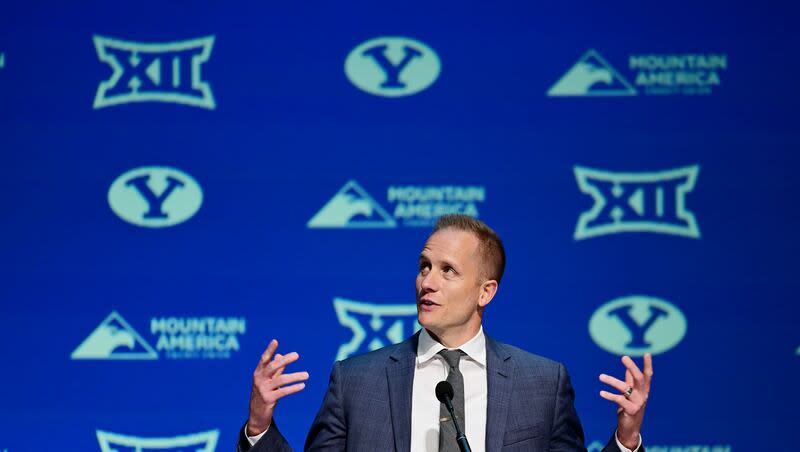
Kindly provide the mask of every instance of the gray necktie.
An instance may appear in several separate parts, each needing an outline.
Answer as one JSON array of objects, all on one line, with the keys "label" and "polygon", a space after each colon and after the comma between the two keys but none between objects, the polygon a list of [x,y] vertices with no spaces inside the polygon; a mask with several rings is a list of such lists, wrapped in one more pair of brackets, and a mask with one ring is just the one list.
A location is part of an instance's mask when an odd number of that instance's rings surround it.
[{"label": "gray necktie", "polygon": [[[445,350],[439,352],[446,362],[449,368],[447,382],[452,385],[454,392],[454,396],[452,402],[457,422],[463,433],[465,427],[464,408],[464,385],[463,376],[459,369],[459,361],[464,352],[460,350]],[[444,404],[441,404],[440,415],[439,452],[459,452],[459,448],[456,440],[456,429]]]}]

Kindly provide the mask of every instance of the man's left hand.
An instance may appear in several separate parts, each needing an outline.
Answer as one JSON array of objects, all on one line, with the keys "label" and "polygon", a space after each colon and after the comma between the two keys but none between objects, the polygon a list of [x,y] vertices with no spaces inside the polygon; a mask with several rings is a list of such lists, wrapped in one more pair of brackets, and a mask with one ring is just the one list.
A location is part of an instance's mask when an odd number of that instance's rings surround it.
[{"label": "man's left hand", "polygon": [[617,412],[618,416],[617,435],[620,442],[629,449],[633,450],[638,446],[645,408],[648,398],[653,374],[652,357],[648,352],[644,357],[644,369],[643,373],[629,356],[623,356],[621,360],[626,369],[625,382],[603,373],[599,377],[600,381],[618,390],[619,394],[604,391],[600,391],[600,397],[618,404]]}]

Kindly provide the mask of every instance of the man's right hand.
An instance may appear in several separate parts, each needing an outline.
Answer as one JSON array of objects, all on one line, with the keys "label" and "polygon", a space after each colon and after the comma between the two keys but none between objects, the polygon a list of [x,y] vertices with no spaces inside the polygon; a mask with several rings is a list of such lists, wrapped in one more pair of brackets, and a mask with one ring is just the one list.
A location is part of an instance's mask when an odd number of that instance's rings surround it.
[{"label": "man's right hand", "polygon": [[305,372],[299,372],[284,374],[284,370],[287,365],[298,360],[299,356],[295,351],[285,355],[275,354],[278,344],[277,340],[273,339],[269,344],[253,374],[253,382],[251,392],[249,414],[246,435],[251,436],[256,436],[267,430],[271,424],[276,404],[278,400],[288,395],[301,391],[305,386],[303,382],[309,378],[309,374]]}]

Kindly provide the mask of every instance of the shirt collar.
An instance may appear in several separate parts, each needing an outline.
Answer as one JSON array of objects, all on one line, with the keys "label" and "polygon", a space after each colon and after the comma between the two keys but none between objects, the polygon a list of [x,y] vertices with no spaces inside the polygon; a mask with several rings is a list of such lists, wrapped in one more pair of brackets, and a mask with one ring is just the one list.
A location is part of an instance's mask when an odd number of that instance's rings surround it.
[{"label": "shirt collar", "polygon": [[[484,334],[481,326],[477,334],[464,344],[457,348],[461,350],[471,359],[484,367],[486,366],[486,343]],[[417,365],[423,364],[434,358],[438,353],[446,347],[432,338],[428,332],[423,328],[419,336],[417,355]]]}]

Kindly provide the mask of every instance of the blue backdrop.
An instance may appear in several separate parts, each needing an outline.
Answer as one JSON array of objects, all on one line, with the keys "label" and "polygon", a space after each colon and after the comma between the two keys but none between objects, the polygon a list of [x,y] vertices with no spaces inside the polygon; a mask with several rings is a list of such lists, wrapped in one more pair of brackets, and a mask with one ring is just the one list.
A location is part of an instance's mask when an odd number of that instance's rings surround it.
[{"label": "blue backdrop", "polygon": [[295,368],[312,374],[306,390],[280,403],[277,422],[298,449],[323,396],[332,361],[401,339],[415,330],[413,287],[418,254],[436,216],[457,211],[480,217],[501,233],[509,255],[506,276],[484,319],[488,335],[565,363],[571,372],[588,445],[607,439],[615,424],[615,407],[599,397],[598,373],[622,374],[619,356],[653,351],[656,374],[643,433],[650,450],[794,450],[800,357],[798,322],[798,143],[798,33],[795,7],[680,1],[663,4],[575,2],[544,4],[529,2],[151,2],[28,2],[0,7],[0,93],[2,256],[0,295],[0,450],[231,450],[247,413],[251,372],[271,337],[302,356]]}]

